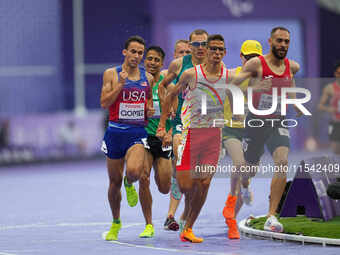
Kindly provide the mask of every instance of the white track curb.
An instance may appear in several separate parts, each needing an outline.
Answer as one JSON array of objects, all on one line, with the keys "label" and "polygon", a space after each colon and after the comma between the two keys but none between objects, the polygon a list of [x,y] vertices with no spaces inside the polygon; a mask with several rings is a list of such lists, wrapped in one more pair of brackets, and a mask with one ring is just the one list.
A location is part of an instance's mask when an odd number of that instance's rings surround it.
[{"label": "white track curb", "polygon": [[[246,223],[247,219],[243,219],[239,224],[239,229],[241,233],[246,234],[251,236],[260,237],[266,238],[274,240],[279,240],[288,241],[301,242],[302,244],[307,243],[311,243],[320,244],[324,246],[329,245],[336,245],[340,246],[340,239],[323,238],[306,236],[300,235],[293,235],[273,232],[254,229],[247,226],[246,227]],[[259,216],[257,217],[261,217],[263,216]]]}]

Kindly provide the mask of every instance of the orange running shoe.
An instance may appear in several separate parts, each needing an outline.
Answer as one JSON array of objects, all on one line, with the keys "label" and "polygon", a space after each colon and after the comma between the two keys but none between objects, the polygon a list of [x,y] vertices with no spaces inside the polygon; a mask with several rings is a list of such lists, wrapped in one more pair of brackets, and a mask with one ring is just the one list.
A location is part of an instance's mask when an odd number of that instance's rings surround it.
[{"label": "orange running shoe", "polygon": [[235,209],[237,200],[237,196],[233,196],[230,194],[229,194],[223,210],[223,215],[225,218],[226,219],[231,219],[235,218]]},{"label": "orange running shoe", "polygon": [[184,241],[188,241],[194,243],[202,243],[204,239],[202,238],[196,237],[192,231],[192,230],[193,229],[189,228],[185,230],[184,229],[180,236],[181,241],[186,242]]},{"label": "orange running shoe", "polygon": [[226,223],[229,229],[228,234],[228,238],[231,239],[240,239],[240,235],[239,233],[236,219],[226,219]]}]

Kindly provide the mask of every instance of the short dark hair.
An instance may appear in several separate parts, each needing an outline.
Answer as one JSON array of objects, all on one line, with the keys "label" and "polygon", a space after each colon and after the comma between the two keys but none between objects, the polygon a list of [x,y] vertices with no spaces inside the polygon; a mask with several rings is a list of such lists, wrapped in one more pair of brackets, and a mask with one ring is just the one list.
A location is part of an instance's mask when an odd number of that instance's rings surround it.
[{"label": "short dark hair", "polygon": [[141,37],[137,35],[133,36],[132,36],[128,38],[125,42],[124,49],[128,49],[129,46],[131,42],[137,42],[145,46],[145,40]]},{"label": "short dark hair", "polygon": [[180,39],[181,40],[177,40],[175,44],[175,49],[176,47],[179,43],[181,43],[189,44],[189,41],[188,40]]},{"label": "short dark hair", "polygon": [[279,26],[278,27],[274,27],[271,31],[271,37],[272,37],[274,33],[278,30],[280,30],[287,31],[290,35],[290,32],[287,28]]},{"label": "short dark hair", "polygon": [[207,34],[205,35],[209,36],[208,32],[203,29],[197,29],[195,30],[191,33],[189,37],[189,41],[193,40],[192,39],[192,37],[195,33],[195,35],[200,35]]},{"label": "short dark hair", "polygon": [[339,60],[335,63],[334,68],[334,72],[336,72],[336,71],[340,66],[340,60]]},{"label": "short dark hair", "polygon": [[150,46],[146,51],[146,55],[147,55],[149,51],[153,50],[160,54],[160,55],[163,61],[165,57],[165,53],[164,51],[161,47],[157,46]]},{"label": "short dark hair", "polygon": [[213,34],[208,36],[208,40],[207,41],[209,45],[209,41],[210,42],[214,40],[216,40],[220,41],[225,42],[224,39],[224,37],[222,35],[218,34]]}]

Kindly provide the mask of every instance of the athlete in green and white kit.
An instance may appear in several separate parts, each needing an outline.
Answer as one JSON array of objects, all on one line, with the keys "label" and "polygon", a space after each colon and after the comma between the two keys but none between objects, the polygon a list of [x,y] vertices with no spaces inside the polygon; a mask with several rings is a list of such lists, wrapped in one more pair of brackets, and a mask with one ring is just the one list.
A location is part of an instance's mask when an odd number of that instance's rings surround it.
[{"label": "athlete in green and white kit", "polygon": [[[144,230],[140,235],[141,238],[149,238],[154,236],[154,228],[152,222],[152,196],[149,188],[150,184],[150,178],[151,168],[153,167],[155,174],[155,180],[159,190],[162,194],[167,194],[170,189],[170,183],[172,171],[172,164],[171,160],[172,152],[172,147],[162,147],[162,141],[156,137],[156,132],[160,121],[161,107],[158,95],[158,89],[159,83],[163,80],[164,76],[159,73],[163,65],[163,62],[165,55],[164,51],[158,46],[152,46],[147,49],[144,64],[146,71],[153,75],[155,84],[152,89],[153,106],[155,110],[155,114],[148,120],[148,124],[145,128],[148,134],[148,138],[143,140],[144,146],[147,151],[144,169],[139,180],[139,193],[140,201],[144,217],[146,222],[146,226]],[[168,119],[166,123],[166,132],[170,131],[163,139],[172,139],[171,133],[171,123]]]}]

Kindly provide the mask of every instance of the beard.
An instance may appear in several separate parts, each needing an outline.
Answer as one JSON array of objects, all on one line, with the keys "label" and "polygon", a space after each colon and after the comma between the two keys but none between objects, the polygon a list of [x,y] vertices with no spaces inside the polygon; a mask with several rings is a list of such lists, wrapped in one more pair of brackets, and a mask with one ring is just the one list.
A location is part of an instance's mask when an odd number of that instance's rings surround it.
[{"label": "beard", "polygon": [[285,53],[283,54],[280,52],[278,51],[282,50],[286,50],[283,48],[277,48],[274,46],[272,46],[272,52],[275,57],[279,59],[284,59],[286,57],[287,53],[287,51],[283,52]]}]

